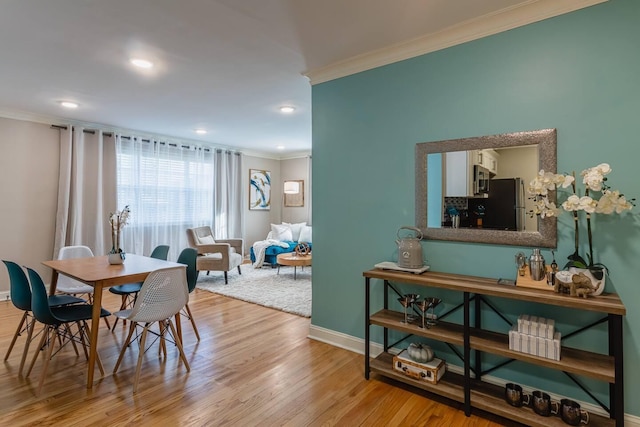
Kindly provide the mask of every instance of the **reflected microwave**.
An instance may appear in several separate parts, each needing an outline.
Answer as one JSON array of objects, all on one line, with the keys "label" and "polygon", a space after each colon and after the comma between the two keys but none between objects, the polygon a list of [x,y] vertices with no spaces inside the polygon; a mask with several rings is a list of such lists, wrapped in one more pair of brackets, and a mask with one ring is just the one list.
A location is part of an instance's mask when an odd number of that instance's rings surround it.
[{"label": "reflected microwave", "polygon": [[490,171],[486,168],[479,165],[474,165],[473,184],[473,189],[474,195],[483,195],[488,193],[489,191]]}]

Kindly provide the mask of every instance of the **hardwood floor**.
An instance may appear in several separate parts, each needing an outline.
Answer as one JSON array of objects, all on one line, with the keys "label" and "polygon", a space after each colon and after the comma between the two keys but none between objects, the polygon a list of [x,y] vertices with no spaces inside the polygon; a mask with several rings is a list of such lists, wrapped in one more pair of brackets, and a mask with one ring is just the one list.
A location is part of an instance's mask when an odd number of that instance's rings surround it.
[{"label": "hardwood floor", "polygon": [[[363,375],[363,356],[307,338],[309,319],[197,290],[191,294],[190,306],[198,324],[201,340],[197,342],[189,323],[183,319],[184,348],[192,370],[188,374],[174,346],[169,346],[166,360],[158,355],[157,342],[145,355],[139,391],[133,396],[132,383],[138,352],[137,345],[128,350],[117,374],[112,373],[127,328],[120,321],[114,334],[101,323],[99,352],[106,370],[103,378],[96,369],[97,380],[93,390],[86,390],[86,363],[84,356],[76,357],[72,347],[66,348],[53,358],[40,396],[34,396],[42,366],[42,356],[28,379],[17,375],[24,337],[20,337],[10,357],[0,368],[0,425],[124,426],[128,425],[237,426],[492,426],[505,425],[505,421],[484,413],[466,417],[458,405],[407,387],[375,375],[367,382]],[[9,302],[0,302],[0,350],[3,358],[22,313]],[[119,306],[119,298],[105,291],[104,308],[114,310]],[[33,343],[29,357],[36,350]]]}]

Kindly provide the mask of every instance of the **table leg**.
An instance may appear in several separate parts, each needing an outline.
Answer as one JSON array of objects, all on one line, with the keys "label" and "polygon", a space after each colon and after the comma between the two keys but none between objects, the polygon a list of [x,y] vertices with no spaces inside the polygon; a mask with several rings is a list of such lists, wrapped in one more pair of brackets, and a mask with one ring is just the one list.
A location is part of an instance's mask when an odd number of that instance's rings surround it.
[{"label": "table leg", "polygon": [[94,373],[97,351],[98,333],[100,321],[102,290],[102,284],[95,284],[94,286],[92,316],[90,350],[89,355],[87,379],[87,388],[91,389],[93,385]]},{"label": "table leg", "polygon": [[53,270],[50,286],[50,290],[49,293],[50,295],[54,295],[56,293],[58,276],[58,272],[57,270]]},{"label": "table leg", "polygon": [[294,266],[294,280],[296,280],[297,268],[297,266]]}]

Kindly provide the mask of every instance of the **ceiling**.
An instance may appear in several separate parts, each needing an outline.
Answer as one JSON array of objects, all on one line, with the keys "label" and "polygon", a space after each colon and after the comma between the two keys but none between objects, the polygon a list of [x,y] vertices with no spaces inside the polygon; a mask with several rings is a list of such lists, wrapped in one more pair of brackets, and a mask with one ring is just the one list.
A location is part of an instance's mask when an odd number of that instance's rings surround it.
[{"label": "ceiling", "polygon": [[[0,116],[57,124],[69,123],[198,141],[281,158],[311,151],[311,83],[321,82],[500,31],[603,1],[597,0],[163,0],[0,0]],[[128,62],[133,55],[153,61],[154,67],[149,70],[136,69]],[[61,100],[75,101],[80,106],[72,111],[61,108]],[[285,104],[296,107],[293,113],[283,114],[278,109]],[[196,135],[195,128],[207,129],[207,135]]]}]

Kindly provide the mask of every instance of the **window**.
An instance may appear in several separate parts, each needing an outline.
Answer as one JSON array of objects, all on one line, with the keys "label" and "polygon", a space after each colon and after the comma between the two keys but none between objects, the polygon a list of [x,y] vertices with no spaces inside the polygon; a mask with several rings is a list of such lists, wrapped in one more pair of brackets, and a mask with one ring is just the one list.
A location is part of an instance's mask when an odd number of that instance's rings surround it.
[{"label": "window", "polygon": [[117,198],[119,207],[129,205],[132,210],[132,226],[166,225],[177,225],[212,224],[214,212],[213,190],[214,176],[212,155],[208,150],[187,148],[156,142],[146,142],[136,138],[129,140],[123,138],[117,145]]}]

